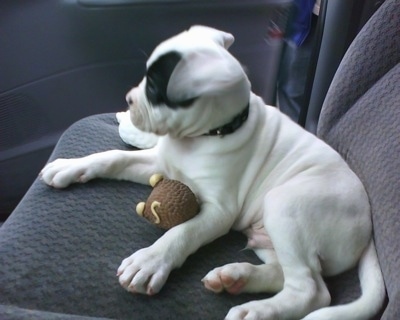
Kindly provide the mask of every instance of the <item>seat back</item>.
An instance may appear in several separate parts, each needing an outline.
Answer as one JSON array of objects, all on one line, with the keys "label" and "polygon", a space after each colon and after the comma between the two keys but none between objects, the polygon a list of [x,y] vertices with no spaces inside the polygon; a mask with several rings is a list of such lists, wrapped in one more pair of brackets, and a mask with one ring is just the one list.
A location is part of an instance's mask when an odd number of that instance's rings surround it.
[{"label": "seat back", "polygon": [[371,202],[375,241],[389,300],[382,319],[400,319],[400,152],[400,5],[398,0],[387,0],[366,24],[347,51],[336,73],[326,97],[321,113],[317,134],[342,154],[352,168],[359,176],[365,185]]}]

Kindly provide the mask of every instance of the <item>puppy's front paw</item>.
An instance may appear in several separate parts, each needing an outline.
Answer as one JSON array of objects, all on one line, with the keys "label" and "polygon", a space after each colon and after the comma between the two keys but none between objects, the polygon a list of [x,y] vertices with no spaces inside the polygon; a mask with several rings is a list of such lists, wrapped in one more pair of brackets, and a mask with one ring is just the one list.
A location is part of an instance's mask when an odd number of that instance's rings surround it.
[{"label": "puppy's front paw", "polygon": [[120,283],[128,292],[153,295],[159,292],[165,283],[172,269],[172,265],[163,258],[163,253],[151,247],[147,247],[136,252],[129,257],[123,260],[121,265],[118,269],[117,274]]},{"label": "puppy's front paw", "polygon": [[55,188],[64,188],[70,185],[70,184],[78,182],[81,183],[87,182],[90,178],[88,168],[82,159],[58,159],[46,165],[42,170],[39,175],[40,177],[46,184]]}]

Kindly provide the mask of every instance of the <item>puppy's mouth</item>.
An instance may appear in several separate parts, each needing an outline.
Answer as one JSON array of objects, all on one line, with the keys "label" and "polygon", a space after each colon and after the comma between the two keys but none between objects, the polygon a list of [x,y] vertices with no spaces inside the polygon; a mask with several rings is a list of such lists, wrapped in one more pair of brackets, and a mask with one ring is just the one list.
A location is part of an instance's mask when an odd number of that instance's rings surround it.
[{"label": "puppy's mouth", "polygon": [[143,110],[142,110],[136,106],[136,107],[131,106],[130,109],[130,115],[132,124],[138,129],[144,132],[153,133],[157,135],[162,135],[162,133],[158,130],[154,130],[151,126],[146,120],[147,117],[143,114]]},{"label": "puppy's mouth", "polygon": [[138,98],[137,95],[137,88],[135,88],[127,95],[126,100],[128,104],[130,111],[130,119],[133,125],[138,129],[145,132],[150,132],[150,129],[146,123],[146,115],[143,113],[146,112],[146,108],[140,108],[138,104],[139,104]]},{"label": "puppy's mouth", "polygon": [[151,125],[150,121],[146,121],[146,119],[150,119],[148,115],[146,115],[147,109],[145,108],[140,108],[136,105],[131,104],[130,107],[130,119],[133,125],[138,129],[144,132],[152,133],[157,135],[160,136],[167,134],[167,132],[165,132],[161,129]]},{"label": "puppy's mouth", "polygon": [[130,109],[131,121],[135,127],[143,131],[145,131],[144,120],[142,113],[139,108],[130,104]]}]

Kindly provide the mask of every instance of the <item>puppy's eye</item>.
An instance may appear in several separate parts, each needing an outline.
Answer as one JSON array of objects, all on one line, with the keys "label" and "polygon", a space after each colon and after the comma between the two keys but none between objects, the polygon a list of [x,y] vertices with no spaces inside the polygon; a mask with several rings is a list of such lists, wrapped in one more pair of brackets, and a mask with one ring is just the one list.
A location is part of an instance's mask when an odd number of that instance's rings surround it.
[{"label": "puppy's eye", "polygon": [[159,93],[153,79],[149,77],[147,77],[147,81],[145,91],[146,89],[146,95],[149,101],[153,104],[157,104],[163,102],[162,96]]},{"label": "puppy's eye", "polygon": [[187,100],[180,101],[176,104],[178,105],[185,108],[185,107],[189,107],[190,106],[196,101],[198,97],[194,97],[196,98],[187,99]]}]

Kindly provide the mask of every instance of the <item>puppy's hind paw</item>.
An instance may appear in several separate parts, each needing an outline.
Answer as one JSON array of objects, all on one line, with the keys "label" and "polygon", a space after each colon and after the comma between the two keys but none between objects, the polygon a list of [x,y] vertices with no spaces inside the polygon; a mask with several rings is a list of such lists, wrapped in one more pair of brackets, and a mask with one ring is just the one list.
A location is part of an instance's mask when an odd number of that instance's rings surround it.
[{"label": "puppy's hind paw", "polygon": [[209,272],[202,280],[203,284],[209,290],[218,293],[225,291],[232,294],[238,294],[244,291],[246,285],[251,272],[251,265],[244,263],[234,263],[221,267],[217,268]]}]

